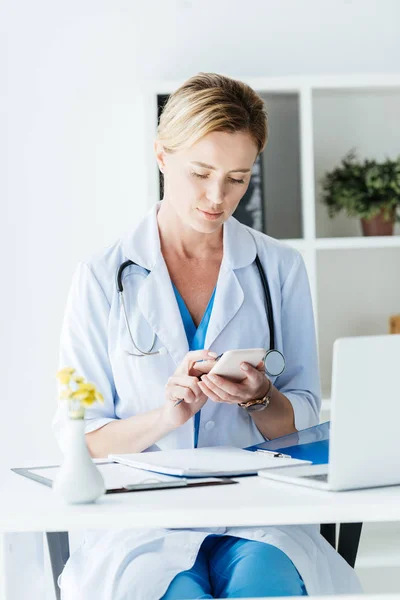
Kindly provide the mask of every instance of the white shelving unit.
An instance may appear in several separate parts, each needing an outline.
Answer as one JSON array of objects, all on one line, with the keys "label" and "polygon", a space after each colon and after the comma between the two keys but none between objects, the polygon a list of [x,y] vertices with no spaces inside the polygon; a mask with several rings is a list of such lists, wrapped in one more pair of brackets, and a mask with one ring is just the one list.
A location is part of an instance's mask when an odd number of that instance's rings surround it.
[{"label": "white shelving unit", "polygon": [[[236,77],[248,84],[265,98],[268,107],[268,98],[278,95],[296,95],[298,100],[299,134],[300,187],[298,194],[301,210],[302,237],[281,240],[292,245],[302,253],[308,270],[316,322],[323,395],[323,420],[329,415],[330,384],[333,340],[339,337],[387,333],[389,314],[400,313],[400,226],[396,224],[394,237],[362,237],[359,221],[342,215],[330,220],[325,206],[319,202],[319,181],[323,174],[337,165],[349,149],[356,148],[361,159],[393,157],[400,155],[400,76],[396,75],[340,76],[265,78]],[[148,112],[149,134],[152,140],[156,131],[157,94],[168,94],[179,87],[181,81],[155,82],[148,91],[146,106]],[[152,144],[149,144],[149,165],[154,165],[149,174],[149,199],[158,198],[158,173],[154,158]],[[267,232],[274,237],[273,231]]]}]

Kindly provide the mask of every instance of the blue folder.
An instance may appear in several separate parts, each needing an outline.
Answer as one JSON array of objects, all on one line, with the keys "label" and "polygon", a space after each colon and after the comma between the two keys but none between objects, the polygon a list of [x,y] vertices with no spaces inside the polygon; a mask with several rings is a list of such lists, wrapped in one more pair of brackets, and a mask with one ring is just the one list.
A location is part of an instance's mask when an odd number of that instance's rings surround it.
[{"label": "blue folder", "polygon": [[330,421],[284,436],[246,448],[247,450],[254,451],[258,449],[262,449],[280,452],[290,455],[293,458],[311,461],[314,464],[327,464],[329,460],[329,441]]}]

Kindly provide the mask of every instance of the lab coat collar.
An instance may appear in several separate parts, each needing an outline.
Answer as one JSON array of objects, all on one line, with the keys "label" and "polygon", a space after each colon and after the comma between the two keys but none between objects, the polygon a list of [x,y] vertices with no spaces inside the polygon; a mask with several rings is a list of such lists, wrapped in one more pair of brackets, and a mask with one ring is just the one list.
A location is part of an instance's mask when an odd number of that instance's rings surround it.
[{"label": "lab coat collar", "polygon": [[[133,233],[129,233],[123,240],[122,247],[125,256],[139,265],[151,271],[152,271],[161,253],[160,241],[157,222],[157,214],[162,202],[157,202],[145,216],[136,228]],[[257,253],[255,240],[249,229],[231,216],[223,225],[223,239],[224,247],[222,268],[235,270],[247,266],[253,262]]]},{"label": "lab coat collar", "polygon": [[122,249],[125,256],[140,266],[152,271],[157,260],[161,252],[160,241],[157,222],[157,212],[162,202],[157,202],[139,223],[133,232],[129,232],[122,240]]},{"label": "lab coat collar", "polygon": [[[122,246],[125,256],[139,265],[148,269],[150,273],[140,288],[137,299],[140,310],[176,363],[180,363],[189,349],[187,337],[166,264],[162,256],[156,215],[161,203],[157,203],[145,217],[132,234],[124,239]],[[205,348],[210,348],[214,341],[239,310],[243,302],[244,293],[234,271],[249,265],[254,261],[256,254],[256,244],[253,236],[247,228],[232,217],[224,223],[223,236],[224,250],[212,312],[206,335]]]}]

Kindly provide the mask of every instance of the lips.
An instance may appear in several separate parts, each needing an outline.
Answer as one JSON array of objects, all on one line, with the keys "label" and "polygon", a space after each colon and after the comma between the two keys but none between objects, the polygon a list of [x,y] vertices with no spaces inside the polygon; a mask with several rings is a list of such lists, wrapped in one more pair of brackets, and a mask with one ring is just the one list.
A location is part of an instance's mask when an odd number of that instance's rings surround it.
[{"label": "lips", "polygon": [[207,211],[202,209],[198,209],[199,211],[204,213],[208,215],[214,216],[221,215],[222,213],[222,211],[218,212]]}]

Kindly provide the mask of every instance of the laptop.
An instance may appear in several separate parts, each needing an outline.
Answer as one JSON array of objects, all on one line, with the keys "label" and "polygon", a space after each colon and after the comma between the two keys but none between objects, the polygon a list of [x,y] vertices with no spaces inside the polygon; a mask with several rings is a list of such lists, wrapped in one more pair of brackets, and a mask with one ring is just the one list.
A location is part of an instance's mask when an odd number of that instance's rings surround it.
[{"label": "laptop", "polygon": [[329,445],[329,464],[320,465],[296,466],[258,472],[259,476],[314,488],[337,491],[393,485],[400,484],[400,334],[351,337],[334,340],[333,349],[330,438]]}]

